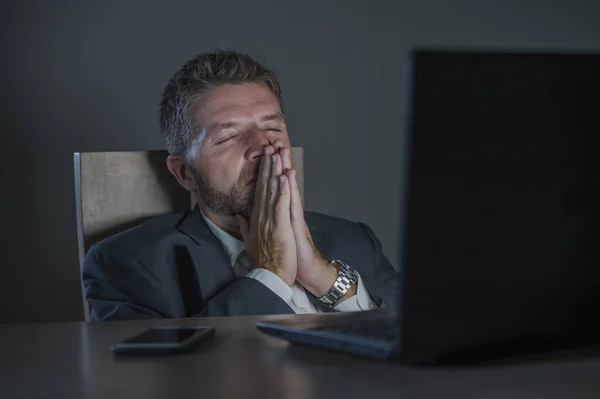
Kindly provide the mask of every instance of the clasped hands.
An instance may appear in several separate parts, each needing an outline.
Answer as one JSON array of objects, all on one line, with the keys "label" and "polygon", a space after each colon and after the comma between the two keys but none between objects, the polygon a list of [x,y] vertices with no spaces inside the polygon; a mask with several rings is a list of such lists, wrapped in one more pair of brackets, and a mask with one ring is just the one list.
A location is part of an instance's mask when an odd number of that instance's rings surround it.
[{"label": "clasped hands", "polygon": [[296,173],[292,166],[290,148],[284,147],[278,139],[271,145],[265,147],[261,158],[259,174],[255,189],[254,207],[249,221],[240,215],[237,216],[240,226],[240,230],[252,268],[264,268],[275,274],[291,287],[296,280],[306,289],[317,297],[324,295],[337,279],[338,271],[315,247],[304,217],[303,207],[296,179]]}]

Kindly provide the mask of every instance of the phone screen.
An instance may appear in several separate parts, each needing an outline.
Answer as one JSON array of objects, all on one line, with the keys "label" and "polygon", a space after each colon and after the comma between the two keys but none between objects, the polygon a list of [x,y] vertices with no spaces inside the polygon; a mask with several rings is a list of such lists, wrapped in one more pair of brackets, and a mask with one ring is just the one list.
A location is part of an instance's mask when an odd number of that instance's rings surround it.
[{"label": "phone screen", "polygon": [[207,328],[181,328],[156,328],[148,330],[128,340],[124,341],[124,343],[175,343],[179,343],[204,330]]}]

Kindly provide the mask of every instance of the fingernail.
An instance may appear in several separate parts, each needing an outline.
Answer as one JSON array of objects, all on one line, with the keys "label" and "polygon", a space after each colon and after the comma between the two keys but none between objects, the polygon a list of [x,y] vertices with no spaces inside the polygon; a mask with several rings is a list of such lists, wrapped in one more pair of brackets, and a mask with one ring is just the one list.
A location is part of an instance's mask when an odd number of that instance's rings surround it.
[{"label": "fingernail", "polygon": [[281,175],[280,178],[280,183],[283,185],[285,182],[285,175]]},{"label": "fingernail", "polygon": [[275,168],[277,161],[277,156],[278,155],[274,154],[272,156],[272,167]]}]

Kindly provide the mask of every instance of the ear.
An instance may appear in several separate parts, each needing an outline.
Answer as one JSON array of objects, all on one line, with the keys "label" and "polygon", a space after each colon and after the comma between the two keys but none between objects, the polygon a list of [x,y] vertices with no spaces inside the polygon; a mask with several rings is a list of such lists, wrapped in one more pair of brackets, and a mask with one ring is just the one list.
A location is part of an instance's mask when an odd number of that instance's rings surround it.
[{"label": "ear", "polygon": [[174,176],[177,181],[182,187],[188,191],[193,192],[197,191],[198,187],[194,174],[191,168],[185,160],[181,156],[177,155],[169,155],[166,161],[167,167],[170,173]]}]

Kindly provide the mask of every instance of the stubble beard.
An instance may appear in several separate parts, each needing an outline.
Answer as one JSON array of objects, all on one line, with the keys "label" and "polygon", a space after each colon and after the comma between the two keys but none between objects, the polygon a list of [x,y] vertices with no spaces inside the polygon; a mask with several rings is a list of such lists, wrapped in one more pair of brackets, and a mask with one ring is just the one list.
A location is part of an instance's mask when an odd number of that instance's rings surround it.
[{"label": "stubble beard", "polygon": [[256,177],[259,171],[255,168],[249,168],[240,175],[237,183],[227,193],[218,189],[204,178],[200,173],[195,173],[195,179],[198,185],[198,193],[205,206],[214,213],[221,216],[232,217],[240,215],[249,220],[252,214],[254,202],[254,189],[257,185],[248,185]]}]

